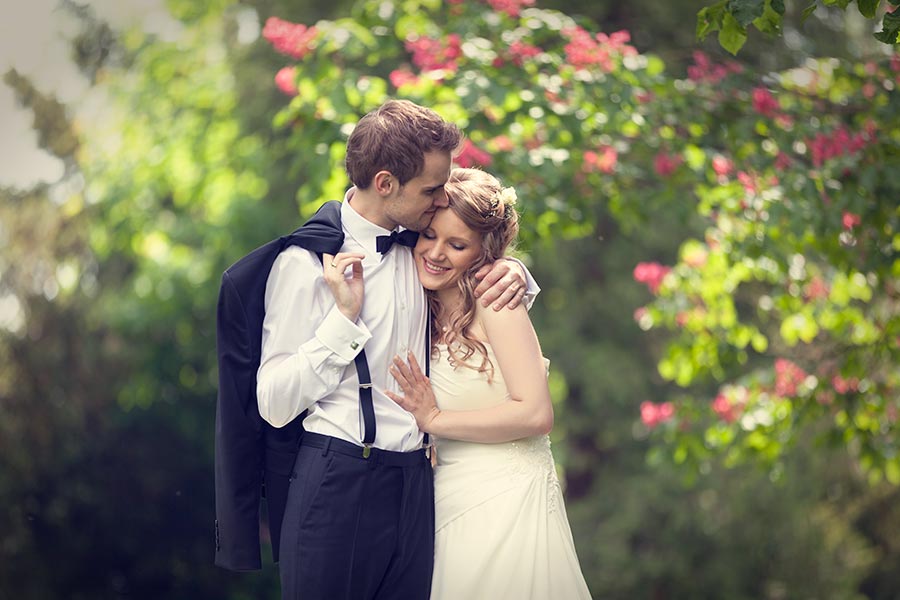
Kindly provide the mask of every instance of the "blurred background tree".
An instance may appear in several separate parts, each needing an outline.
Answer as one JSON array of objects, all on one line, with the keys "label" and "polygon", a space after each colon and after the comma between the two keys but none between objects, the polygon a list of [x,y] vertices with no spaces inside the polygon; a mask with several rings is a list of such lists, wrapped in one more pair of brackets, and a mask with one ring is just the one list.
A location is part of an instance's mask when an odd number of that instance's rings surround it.
[{"label": "blurred background tree", "polygon": [[[61,181],[24,190],[3,188],[0,206],[0,354],[0,502],[7,508],[0,517],[0,598],[276,598],[278,577],[271,564],[260,574],[231,575],[212,568],[212,430],[215,391],[214,308],[219,273],[245,252],[292,227],[324,199],[343,191],[340,156],[345,128],[395,87],[390,72],[424,70],[393,32],[372,29],[365,2],[193,2],[173,0],[166,5],[177,26],[169,40],[138,28],[116,31],[97,13],[74,3],[63,3],[81,32],[73,38],[73,57],[87,78],[109,98],[102,119],[83,120],[20,72],[8,71],[3,80],[32,111],[41,146],[64,161]],[[666,87],[698,65],[694,50],[706,49],[709,69],[722,62],[714,41],[694,43],[694,17],[702,2],[565,3],[589,32],[631,30],[633,48],[662,57],[628,70],[620,62],[597,85],[605,91],[616,85],[619,98],[579,98],[610,117],[602,131],[573,129],[571,119],[544,133],[572,158],[530,163],[529,118],[516,121],[521,106],[492,121],[475,91],[462,101],[454,88],[408,79],[398,93],[428,100],[466,128],[474,145],[493,154],[492,168],[523,191],[527,236],[526,256],[544,289],[533,316],[551,361],[558,418],[554,438],[581,561],[596,598],[894,598],[897,588],[897,487],[867,481],[850,451],[817,442],[816,429],[833,430],[829,420],[815,419],[760,469],[754,464],[724,469],[705,430],[723,433],[726,423],[701,411],[720,390],[716,378],[691,378],[689,395],[655,368],[672,344],[691,344],[677,332],[677,298],[698,281],[670,277],[657,297],[632,280],[637,262],[683,262],[686,238],[704,239],[711,222],[696,210],[705,195],[694,186],[720,187],[712,162],[716,135],[667,136],[665,127],[700,119],[689,88],[680,101]],[[821,11],[779,39],[748,43],[739,54],[745,70],[720,86],[729,90],[756,83],[762,73],[802,65],[807,57],[879,58],[853,14]],[[258,35],[268,16],[308,24],[351,14],[346,42],[305,57],[304,70],[280,78],[281,88],[300,95],[288,102],[272,78],[286,63]],[[481,3],[402,3],[394,6],[397,34],[422,28],[442,39],[446,20],[432,22],[425,9],[471,11],[453,21],[475,33],[512,22],[499,12],[485,22]],[[697,426],[679,430],[675,416],[651,430],[637,419],[641,402],[698,410]],[[485,65],[498,91],[489,104],[501,108],[536,71]],[[750,95],[710,110],[706,118],[756,126]],[[343,77],[340,53],[371,55],[366,87]],[[732,171],[718,200],[738,214],[744,189]],[[637,143],[626,125],[634,114],[657,116],[669,111],[671,121],[638,124],[646,143]],[[648,313],[676,328],[674,336],[633,318],[635,310],[656,297]],[[662,149],[676,164],[665,178],[653,162]],[[492,134],[518,121],[512,148]],[[552,116],[548,98],[537,95],[526,103]],[[875,453],[875,472],[883,472],[891,447]],[[703,163],[690,169],[691,145],[704,149]],[[865,226],[879,233],[883,213],[872,211]],[[661,104],[641,104],[639,91],[654,92]],[[699,270],[701,284],[720,274]],[[334,40],[341,28],[318,27]],[[877,299],[889,288],[871,285]],[[470,148],[468,160],[486,160]],[[878,96],[895,103],[887,88]],[[851,170],[869,168],[862,158]]]}]

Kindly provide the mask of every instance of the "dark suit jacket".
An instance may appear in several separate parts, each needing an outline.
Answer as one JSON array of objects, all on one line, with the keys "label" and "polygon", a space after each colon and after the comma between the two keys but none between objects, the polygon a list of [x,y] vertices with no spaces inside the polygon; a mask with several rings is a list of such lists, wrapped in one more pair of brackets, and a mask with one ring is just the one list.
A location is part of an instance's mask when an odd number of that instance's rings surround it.
[{"label": "dark suit jacket", "polygon": [[259,416],[256,392],[256,380],[260,359],[266,283],[275,258],[288,246],[297,245],[320,254],[339,252],[344,240],[340,218],[341,202],[331,201],[324,204],[312,218],[300,228],[251,252],[226,270],[222,277],[217,310],[217,344],[219,385],[217,401],[215,444],[216,547],[215,564],[228,569],[241,571],[261,568],[259,528],[261,498],[265,496],[274,558],[277,563],[281,524],[287,497],[288,484],[302,430],[302,415],[283,428],[274,428]]}]

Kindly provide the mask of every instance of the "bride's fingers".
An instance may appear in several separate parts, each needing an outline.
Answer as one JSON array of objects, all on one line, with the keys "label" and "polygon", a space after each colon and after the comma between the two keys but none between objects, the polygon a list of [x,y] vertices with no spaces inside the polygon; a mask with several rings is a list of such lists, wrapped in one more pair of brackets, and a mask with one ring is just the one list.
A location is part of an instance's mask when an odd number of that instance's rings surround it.
[{"label": "bride's fingers", "polygon": [[415,375],[408,365],[399,356],[395,355],[393,359],[394,366],[398,369],[405,378],[413,384],[416,380]]},{"label": "bride's fingers", "polygon": [[391,365],[389,368],[389,372],[394,378],[402,389],[404,393],[409,394],[412,388],[412,385],[408,378],[406,377],[396,365]]},{"label": "bride's fingers", "polygon": [[410,368],[413,378],[417,382],[415,383],[423,384],[427,383],[427,379],[424,375],[417,361],[413,352],[408,352],[408,357]]}]

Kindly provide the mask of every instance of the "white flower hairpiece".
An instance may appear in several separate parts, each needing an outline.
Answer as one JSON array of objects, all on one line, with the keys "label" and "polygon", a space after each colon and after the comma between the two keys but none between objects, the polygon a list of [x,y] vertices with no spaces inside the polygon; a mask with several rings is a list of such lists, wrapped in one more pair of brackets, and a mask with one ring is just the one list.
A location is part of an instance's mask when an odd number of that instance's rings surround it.
[{"label": "white flower hairpiece", "polygon": [[495,202],[503,206],[515,206],[517,201],[517,195],[514,187],[504,187],[494,196],[494,202]]}]

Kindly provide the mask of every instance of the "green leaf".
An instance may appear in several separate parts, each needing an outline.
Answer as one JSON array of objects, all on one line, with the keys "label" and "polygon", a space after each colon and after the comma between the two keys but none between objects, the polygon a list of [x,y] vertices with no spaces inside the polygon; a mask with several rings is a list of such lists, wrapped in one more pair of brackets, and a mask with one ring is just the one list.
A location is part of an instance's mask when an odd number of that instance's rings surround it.
[{"label": "green leaf", "polygon": [[805,22],[815,11],[818,3],[814,2],[806,8],[805,8],[801,14],[801,22]]},{"label": "green leaf", "polygon": [[731,0],[728,6],[728,10],[735,19],[741,26],[745,27],[763,15],[766,6],[765,0]]},{"label": "green leaf", "polygon": [[784,0],[769,0],[768,6],[773,10],[780,15],[784,15],[785,9]]},{"label": "green leaf", "polygon": [[723,28],[719,31],[718,40],[721,46],[735,56],[746,41],[747,37],[746,28],[742,26],[730,13],[725,13],[723,20]]},{"label": "green leaf", "polygon": [[711,32],[718,31],[722,28],[724,16],[727,14],[727,0],[723,0],[715,4],[704,8],[699,11],[697,15],[697,26],[696,35],[698,40],[703,40]]},{"label": "green leaf", "polygon": [[875,33],[874,37],[880,41],[887,44],[894,44],[898,43],[898,35],[900,35],[900,14],[894,13],[886,13],[883,20],[882,31]]},{"label": "green leaf", "polygon": [[858,8],[860,13],[865,17],[870,19],[875,17],[877,8],[881,0],[857,0]]},{"label": "green leaf", "polygon": [[781,14],[779,13],[771,7],[767,5],[762,16],[753,21],[754,26],[761,32],[773,35],[781,33],[783,19]]}]

